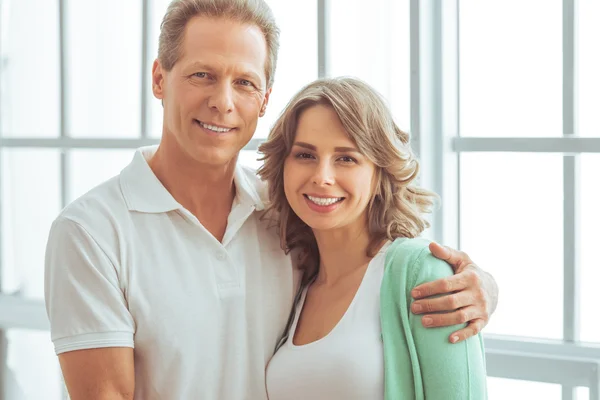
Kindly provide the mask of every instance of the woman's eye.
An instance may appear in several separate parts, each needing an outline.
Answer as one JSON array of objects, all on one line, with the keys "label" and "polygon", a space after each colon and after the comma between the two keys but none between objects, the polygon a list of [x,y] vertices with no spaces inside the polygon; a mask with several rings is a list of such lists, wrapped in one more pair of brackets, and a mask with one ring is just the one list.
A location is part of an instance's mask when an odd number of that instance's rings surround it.
[{"label": "woman's eye", "polygon": [[249,80],[242,79],[241,81],[240,79],[240,84],[243,86],[254,86],[252,82],[248,81]]},{"label": "woman's eye", "polygon": [[300,159],[309,159],[313,158],[311,154],[303,152],[296,154],[295,158]]},{"label": "woman's eye", "polygon": [[356,163],[356,160],[353,158],[349,156],[342,156],[344,157],[340,157],[339,160],[345,163]]}]

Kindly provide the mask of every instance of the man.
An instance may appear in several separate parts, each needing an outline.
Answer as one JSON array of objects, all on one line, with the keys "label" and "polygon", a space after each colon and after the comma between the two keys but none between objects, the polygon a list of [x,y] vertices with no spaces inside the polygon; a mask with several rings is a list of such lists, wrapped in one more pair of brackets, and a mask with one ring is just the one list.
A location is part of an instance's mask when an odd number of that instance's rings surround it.
[{"label": "man", "polygon": [[[264,370],[284,329],[298,284],[298,274],[292,266],[292,258],[280,250],[278,237],[260,218],[266,194],[254,172],[237,165],[237,155],[255,132],[258,118],[264,115],[272,88],[278,45],[278,29],[264,0],[177,0],[170,5],[161,28],[158,59],[154,62],[152,78],[153,93],[164,105],[163,135],[159,147],[138,149],[132,162],[119,175],[99,186],[66,207],[53,224],[48,243],[46,261],[46,301],[54,343],[71,399],[266,399]],[[495,304],[496,286],[491,278],[472,264],[466,255],[433,245],[433,252],[449,261],[460,273],[451,278],[420,288],[421,296],[452,291],[456,294],[418,303],[427,312],[460,307],[459,312],[433,315],[432,326],[472,322],[457,335],[463,339],[481,330]]]}]

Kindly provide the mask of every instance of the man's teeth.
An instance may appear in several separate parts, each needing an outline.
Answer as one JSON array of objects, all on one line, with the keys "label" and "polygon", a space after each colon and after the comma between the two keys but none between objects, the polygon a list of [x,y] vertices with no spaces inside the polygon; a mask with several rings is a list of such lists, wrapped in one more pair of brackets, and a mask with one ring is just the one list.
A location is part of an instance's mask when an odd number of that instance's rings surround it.
[{"label": "man's teeth", "polygon": [[200,122],[201,126],[205,128],[215,132],[222,133],[228,132],[232,129],[230,128],[223,128],[207,124]]},{"label": "man's teeth", "polygon": [[322,198],[310,196],[307,195],[308,199],[312,201],[314,203],[321,206],[326,206],[331,205],[338,202],[342,200],[344,198],[338,197],[340,198]]}]

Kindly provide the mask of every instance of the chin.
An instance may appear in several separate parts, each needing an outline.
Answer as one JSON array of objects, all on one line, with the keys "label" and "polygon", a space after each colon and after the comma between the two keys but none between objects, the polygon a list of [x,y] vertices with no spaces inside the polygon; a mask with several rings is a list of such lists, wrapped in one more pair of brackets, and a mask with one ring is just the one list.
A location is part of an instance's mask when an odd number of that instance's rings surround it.
[{"label": "chin", "polygon": [[311,229],[321,231],[325,231],[329,230],[334,229],[337,225],[335,218],[327,217],[317,218],[311,217],[306,218],[301,218]]},{"label": "chin", "polygon": [[237,153],[232,152],[231,149],[223,149],[212,147],[197,147],[188,151],[196,161],[203,164],[214,165],[223,165],[228,163],[236,159]]}]

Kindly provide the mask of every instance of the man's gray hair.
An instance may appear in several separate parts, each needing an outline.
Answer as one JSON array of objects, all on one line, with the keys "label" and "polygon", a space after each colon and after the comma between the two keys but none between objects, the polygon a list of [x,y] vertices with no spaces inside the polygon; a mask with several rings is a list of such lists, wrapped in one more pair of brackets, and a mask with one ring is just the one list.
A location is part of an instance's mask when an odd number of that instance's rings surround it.
[{"label": "man's gray hair", "polygon": [[272,11],[264,0],[174,0],[170,4],[161,24],[159,40],[158,58],[162,66],[166,71],[170,71],[181,56],[181,49],[186,25],[193,17],[200,16],[218,18],[224,18],[258,26],[264,35],[267,47],[267,59],[265,65],[265,73],[267,80],[267,89],[272,87],[275,73],[279,46],[279,29],[276,24]]}]

